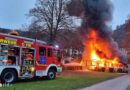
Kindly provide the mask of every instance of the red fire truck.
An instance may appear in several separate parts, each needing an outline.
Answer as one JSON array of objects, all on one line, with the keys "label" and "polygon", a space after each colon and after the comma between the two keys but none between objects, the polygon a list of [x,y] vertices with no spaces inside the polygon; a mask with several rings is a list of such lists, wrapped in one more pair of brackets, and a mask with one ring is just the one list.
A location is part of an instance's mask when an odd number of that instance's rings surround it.
[{"label": "red fire truck", "polygon": [[19,36],[6,34],[0,33],[0,78],[2,82],[10,83],[15,81],[18,79],[23,79],[37,77],[44,77],[44,76],[48,79],[53,80],[51,79],[55,79],[56,75],[56,72],[61,72],[62,70],[61,63],[60,50],[46,44],[46,42],[34,39],[27,38]]}]

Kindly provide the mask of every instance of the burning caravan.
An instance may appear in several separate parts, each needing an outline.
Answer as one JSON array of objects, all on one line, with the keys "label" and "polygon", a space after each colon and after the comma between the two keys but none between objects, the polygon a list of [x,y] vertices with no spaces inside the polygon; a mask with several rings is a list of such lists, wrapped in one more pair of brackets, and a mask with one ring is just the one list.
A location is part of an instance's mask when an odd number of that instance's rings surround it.
[{"label": "burning caravan", "polygon": [[[112,17],[112,13],[113,7],[111,2],[109,1],[111,0],[72,0],[68,6],[68,10],[70,15],[73,16],[81,17],[82,21],[80,32],[82,37],[84,47],[84,51],[82,57],[81,65],[83,66],[87,66],[89,70],[90,69],[98,69],[102,68],[109,69],[114,68],[115,70],[121,68],[122,68],[122,64],[120,63],[121,59],[122,56],[121,56],[117,43],[113,40],[112,35],[112,31],[110,27],[108,26],[108,22],[111,21]],[[74,9],[73,11],[71,10]]]},{"label": "burning caravan", "polygon": [[99,36],[97,32],[95,32],[97,31],[93,29],[88,35],[88,39],[85,41],[84,42],[85,50],[83,54],[83,58],[82,65],[85,64],[86,64],[87,68],[91,70],[107,70],[114,69],[114,71],[116,71],[122,68],[123,68],[123,64],[121,63],[120,62],[120,58],[111,52],[111,49],[110,44],[105,41],[101,38]]}]

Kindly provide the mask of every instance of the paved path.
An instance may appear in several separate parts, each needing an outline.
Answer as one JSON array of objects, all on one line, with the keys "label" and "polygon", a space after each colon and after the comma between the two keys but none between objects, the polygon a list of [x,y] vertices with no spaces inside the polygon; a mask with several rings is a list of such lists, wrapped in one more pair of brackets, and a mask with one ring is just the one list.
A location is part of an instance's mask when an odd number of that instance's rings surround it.
[{"label": "paved path", "polygon": [[97,84],[86,88],[80,89],[81,90],[127,90],[125,89],[129,86],[127,85],[130,85],[130,75],[126,75],[124,76],[123,76],[110,80]]}]

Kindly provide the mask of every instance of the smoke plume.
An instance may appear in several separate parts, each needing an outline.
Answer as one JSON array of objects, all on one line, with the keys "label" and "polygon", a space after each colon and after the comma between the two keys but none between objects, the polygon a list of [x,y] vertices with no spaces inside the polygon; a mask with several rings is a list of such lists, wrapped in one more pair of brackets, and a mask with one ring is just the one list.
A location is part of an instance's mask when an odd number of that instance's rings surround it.
[{"label": "smoke plume", "polygon": [[[113,7],[111,2],[109,1],[111,0],[71,0],[71,2],[69,3],[67,7],[68,7],[68,11],[71,16],[77,16],[82,18],[81,34],[83,37],[83,42],[89,40],[88,36],[86,35],[88,34],[93,30],[95,30],[98,35],[97,41],[96,42],[100,45],[104,46],[98,50],[101,51],[108,56],[105,57],[109,58],[113,58],[114,56],[118,56],[119,58],[123,57],[120,55],[120,53],[117,43],[113,40],[112,36],[112,32],[111,27],[110,29],[107,25],[107,22],[108,24],[110,20],[111,22],[112,17],[112,13]],[[107,53],[102,51],[107,50]]]}]

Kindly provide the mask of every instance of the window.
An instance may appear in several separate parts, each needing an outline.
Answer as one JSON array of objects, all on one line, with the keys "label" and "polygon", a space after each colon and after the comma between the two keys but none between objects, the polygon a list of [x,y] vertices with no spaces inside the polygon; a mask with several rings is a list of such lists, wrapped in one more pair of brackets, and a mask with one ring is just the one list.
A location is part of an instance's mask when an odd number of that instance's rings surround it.
[{"label": "window", "polygon": [[52,49],[50,48],[48,48],[48,57],[52,57]]},{"label": "window", "polygon": [[44,47],[40,47],[39,50],[39,55],[42,56],[46,56],[46,48]]},{"label": "window", "polygon": [[35,53],[35,50],[34,49],[26,48],[22,48],[22,64],[24,67],[34,65],[35,55],[34,57]]},{"label": "window", "polygon": [[35,50],[34,49],[26,48],[22,48],[22,59],[34,60],[34,58]]},{"label": "window", "polygon": [[42,64],[46,64],[46,48],[44,47],[40,47],[39,50],[40,59],[39,63]]}]

